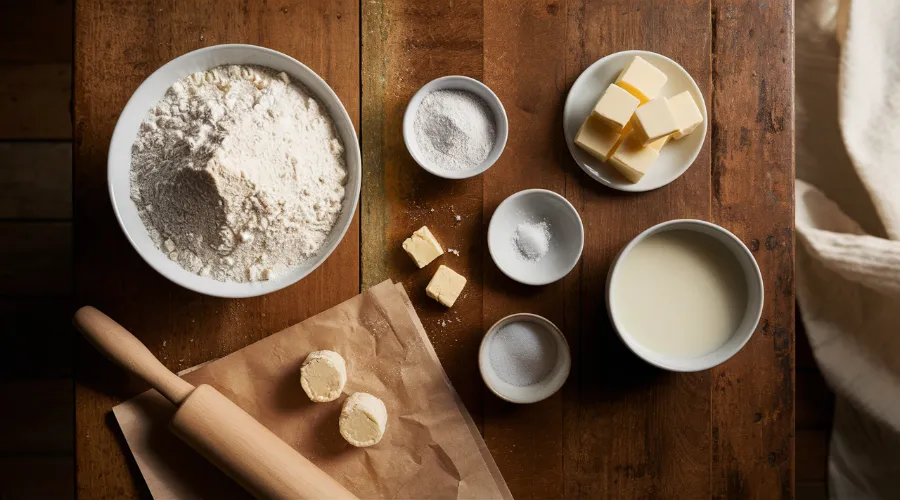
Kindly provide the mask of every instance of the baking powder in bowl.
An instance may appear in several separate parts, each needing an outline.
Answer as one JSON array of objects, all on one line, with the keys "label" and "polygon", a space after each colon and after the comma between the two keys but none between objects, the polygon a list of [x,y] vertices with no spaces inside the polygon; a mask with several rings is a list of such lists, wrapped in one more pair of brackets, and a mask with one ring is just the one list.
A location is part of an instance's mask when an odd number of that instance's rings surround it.
[{"label": "baking powder in bowl", "polygon": [[491,339],[489,347],[489,357],[491,366],[500,379],[514,386],[529,386],[537,383],[544,379],[554,367],[557,359],[557,345],[553,334],[540,325],[529,321],[518,321],[507,324],[495,332]]},{"label": "baking powder in bowl", "polygon": [[240,282],[267,280],[289,272],[314,256],[325,243],[341,211],[347,176],[343,145],[327,112],[303,87],[291,81],[286,74],[259,67],[231,65],[196,73],[174,84],[145,118],[132,149],[131,196],[155,245],[188,271],[223,281]]},{"label": "baking powder in bowl", "polygon": [[479,97],[471,92],[459,90],[437,90],[427,95],[422,101],[417,110],[414,125],[416,143],[425,160],[435,167],[446,171],[464,171],[476,168],[486,160],[494,146],[496,139],[496,129],[493,115],[487,104]]}]

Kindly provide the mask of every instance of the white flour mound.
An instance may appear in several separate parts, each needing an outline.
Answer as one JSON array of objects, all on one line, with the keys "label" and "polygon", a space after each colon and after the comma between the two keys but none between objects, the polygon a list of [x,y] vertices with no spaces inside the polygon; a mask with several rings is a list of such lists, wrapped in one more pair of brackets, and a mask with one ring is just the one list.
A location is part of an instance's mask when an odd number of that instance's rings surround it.
[{"label": "white flour mound", "polygon": [[342,144],[325,109],[300,86],[291,82],[287,75],[259,67],[231,65],[196,73],[174,84],[143,122],[132,150],[131,195],[155,244],[173,260],[189,271],[223,281],[242,282],[266,280],[285,274],[315,255],[329,235],[341,211],[347,173]]}]

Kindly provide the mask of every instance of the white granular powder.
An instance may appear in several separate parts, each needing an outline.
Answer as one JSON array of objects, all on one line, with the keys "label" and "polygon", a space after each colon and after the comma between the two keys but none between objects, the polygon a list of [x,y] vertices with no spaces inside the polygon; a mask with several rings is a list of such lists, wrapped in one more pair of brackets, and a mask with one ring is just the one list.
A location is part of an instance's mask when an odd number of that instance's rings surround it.
[{"label": "white granular powder", "polygon": [[174,84],[144,120],[132,149],[131,195],[156,246],[188,271],[225,281],[244,282],[270,279],[287,273],[315,255],[326,240],[341,211],[347,173],[342,144],[325,109],[300,86],[291,82],[286,74],[259,67],[231,65],[196,73]]},{"label": "white granular powder", "polygon": [[536,262],[543,258],[549,250],[552,235],[550,231],[549,226],[546,222],[525,222],[518,225],[512,239],[514,247],[518,256],[525,260],[532,262]]},{"label": "white granular powder", "polygon": [[508,324],[499,329],[493,336],[490,343],[489,356],[492,368],[501,379],[510,384],[517,386],[528,386],[539,382],[545,378],[555,366],[557,354],[556,342],[551,333],[541,326],[531,322],[522,321]]},{"label": "white granular powder", "polygon": [[417,110],[414,125],[416,142],[426,161],[438,168],[450,171],[462,171],[476,168],[486,160],[495,143],[496,137],[494,117],[488,106],[481,98],[470,92],[457,90],[439,90],[426,95]]}]

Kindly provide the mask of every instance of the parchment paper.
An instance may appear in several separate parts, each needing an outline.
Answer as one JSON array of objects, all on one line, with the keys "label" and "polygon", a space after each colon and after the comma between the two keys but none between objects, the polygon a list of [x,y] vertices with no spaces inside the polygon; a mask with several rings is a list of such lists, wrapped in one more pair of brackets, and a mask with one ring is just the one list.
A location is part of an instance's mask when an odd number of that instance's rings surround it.
[{"label": "parchment paper", "polygon": [[[513,499],[474,423],[449,382],[402,287],[385,281],[364,293],[318,315],[184,375],[190,383],[212,385],[361,498],[492,498]],[[112,409],[152,495],[158,500],[173,498],[246,498],[242,489],[167,431],[167,424],[175,408],[152,389]],[[339,436],[337,420],[344,397],[357,390],[372,393],[385,401],[389,415],[386,434],[378,445],[361,449],[350,446]],[[348,363],[348,382],[342,397],[333,403],[311,403],[299,385],[299,367],[309,352],[328,348],[342,354]]]}]

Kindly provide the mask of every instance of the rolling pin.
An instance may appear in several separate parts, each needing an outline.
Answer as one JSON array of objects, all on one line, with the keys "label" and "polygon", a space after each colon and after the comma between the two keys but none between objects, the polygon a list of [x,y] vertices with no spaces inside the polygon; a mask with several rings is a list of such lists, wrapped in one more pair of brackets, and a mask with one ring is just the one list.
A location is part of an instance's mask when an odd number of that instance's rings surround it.
[{"label": "rolling pin", "polygon": [[166,368],[138,339],[116,322],[95,308],[87,306],[78,310],[74,317],[74,324],[91,343],[111,360],[141,378],[178,407],[169,425],[171,431],[259,499],[356,499],[352,493],[211,386],[201,385],[195,387]]}]

